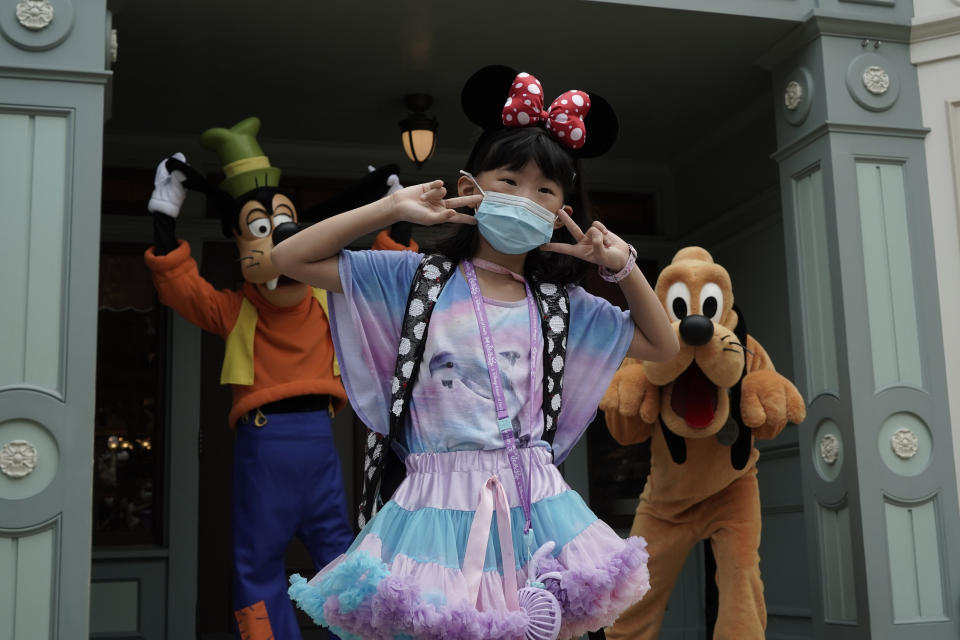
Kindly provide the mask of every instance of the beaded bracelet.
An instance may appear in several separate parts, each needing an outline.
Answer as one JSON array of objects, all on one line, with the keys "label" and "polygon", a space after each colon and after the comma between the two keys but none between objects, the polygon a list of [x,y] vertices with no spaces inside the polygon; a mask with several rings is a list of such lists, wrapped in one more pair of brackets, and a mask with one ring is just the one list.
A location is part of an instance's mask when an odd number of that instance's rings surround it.
[{"label": "beaded bracelet", "polygon": [[627,277],[632,271],[635,266],[637,255],[636,249],[632,245],[628,245],[629,249],[629,255],[624,266],[619,272],[613,273],[606,267],[602,265],[598,266],[598,271],[601,278],[606,281],[616,283]]}]

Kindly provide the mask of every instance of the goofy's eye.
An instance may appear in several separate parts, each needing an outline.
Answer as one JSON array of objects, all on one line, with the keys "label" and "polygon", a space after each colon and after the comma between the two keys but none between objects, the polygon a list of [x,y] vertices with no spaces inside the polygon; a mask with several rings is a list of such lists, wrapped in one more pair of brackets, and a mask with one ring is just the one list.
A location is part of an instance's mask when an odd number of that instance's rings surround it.
[{"label": "goofy's eye", "polygon": [[255,219],[249,222],[247,226],[252,235],[258,238],[263,238],[270,234],[272,227],[271,222],[269,218],[264,217]]},{"label": "goofy's eye", "polygon": [[723,293],[719,285],[712,283],[706,283],[700,291],[700,307],[702,315],[706,316],[714,322],[719,322],[723,309],[724,302],[723,297]]},{"label": "goofy's eye", "polygon": [[667,307],[672,321],[680,321],[688,315],[690,307],[690,291],[686,284],[682,282],[675,282],[669,288],[667,294]]},{"label": "goofy's eye", "polygon": [[284,213],[278,213],[273,216],[273,224],[274,228],[278,227],[282,224],[289,222],[293,222],[293,219],[291,215]]}]

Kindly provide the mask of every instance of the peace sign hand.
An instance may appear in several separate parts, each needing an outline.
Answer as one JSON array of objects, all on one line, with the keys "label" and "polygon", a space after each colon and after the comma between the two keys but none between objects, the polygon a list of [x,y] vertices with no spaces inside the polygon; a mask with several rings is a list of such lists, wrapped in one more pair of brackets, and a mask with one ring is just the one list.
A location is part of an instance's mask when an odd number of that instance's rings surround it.
[{"label": "peace sign hand", "polygon": [[446,190],[441,179],[432,182],[409,186],[393,193],[388,196],[390,209],[397,221],[404,221],[426,226],[430,226],[448,222],[476,225],[475,217],[456,212],[455,207],[475,207],[482,201],[482,194],[445,199]]},{"label": "peace sign hand", "polygon": [[613,272],[618,272],[625,266],[630,255],[629,245],[598,221],[594,221],[587,231],[583,232],[567,213],[561,209],[556,213],[575,240],[575,244],[561,243],[548,243],[541,246],[542,250],[573,256],[592,263],[605,267]]}]

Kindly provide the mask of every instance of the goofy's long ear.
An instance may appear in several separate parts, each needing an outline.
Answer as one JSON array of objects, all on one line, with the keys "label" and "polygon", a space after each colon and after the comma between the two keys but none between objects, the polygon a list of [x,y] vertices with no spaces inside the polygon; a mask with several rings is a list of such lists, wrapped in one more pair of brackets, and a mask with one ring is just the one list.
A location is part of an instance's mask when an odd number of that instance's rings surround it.
[{"label": "goofy's long ear", "polygon": [[738,435],[731,447],[730,453],[732,466],[737,470],[742,470],[746,465],[749,458],[752,445],[752,430],[744,425],[741,414],[741,387],[743,378],[746,374],[746,358],[747,328],[743,313],[735,304],[733,308],[739,319],[734,330],[734,334],[744,350],[744,367],[740,379],[731,390],[730,403],[731,416],[737,425]]},{"label": "goofy's long ear", "polygon": [[171,157],[166,160],[166,167],[169,172],[179,171],[187,178],[182,182],[185,188],[202,193],[207,197],[208,203],[219,215],[224,236],[230,237],[232,229],[232,224],[227,224],[226,220],[236,217],[236,204],[234,199],[216,185],[208,181],[205,176],[188,164],[176,158]]},{"label": "goofy's long ear", "polygon": [[178,171],[182,173],[186,179],[182,183],[185,188],[195,191],[206,193],[210,190],[212,185],[207,181],[205,177],[190,165],[174,157],[171,157],[166,160],[165,165],[168,172]]}]

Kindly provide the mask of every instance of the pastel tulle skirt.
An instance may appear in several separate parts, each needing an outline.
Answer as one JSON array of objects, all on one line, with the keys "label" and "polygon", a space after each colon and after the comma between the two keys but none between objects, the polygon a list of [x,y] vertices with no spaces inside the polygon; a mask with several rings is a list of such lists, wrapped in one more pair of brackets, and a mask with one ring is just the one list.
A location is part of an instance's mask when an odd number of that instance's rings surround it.
[{"label": "pastel tulle skirt", "polygon": [[[415,638],[501,640],[523,638],[528,616],[523,610],[509,610],[504,593],[503,562],[513,563],[520,587],[526,583],[530,544],[523,539],[524,518],[505,450],[412,454],[406,458],[407,476],[390,501],[371,520],[345,554],[335,559],[308,582],[299,575],[291,576],[290,597],[318,623],[344,638],[395,640]],[[624,540],[591,512],[579,495],[567,486],[546,450],[536,447],[521,450],[524,470],[529,470],[535,549],[551,539],[557,545],[537,569],[537,575],[559,571],[560,579],[547,579],[542,584],[558,599],[562,610],[560,638],[572,638],[613,623],[621,611],[642,598],[649,589],[646,542],[637,536]],[[502,558],[495,513],[476,597],[476,579],[472,591],[462,571],[467,542],[481,493],[491,476],[498,476],[508,498],[514,557]]]}]

